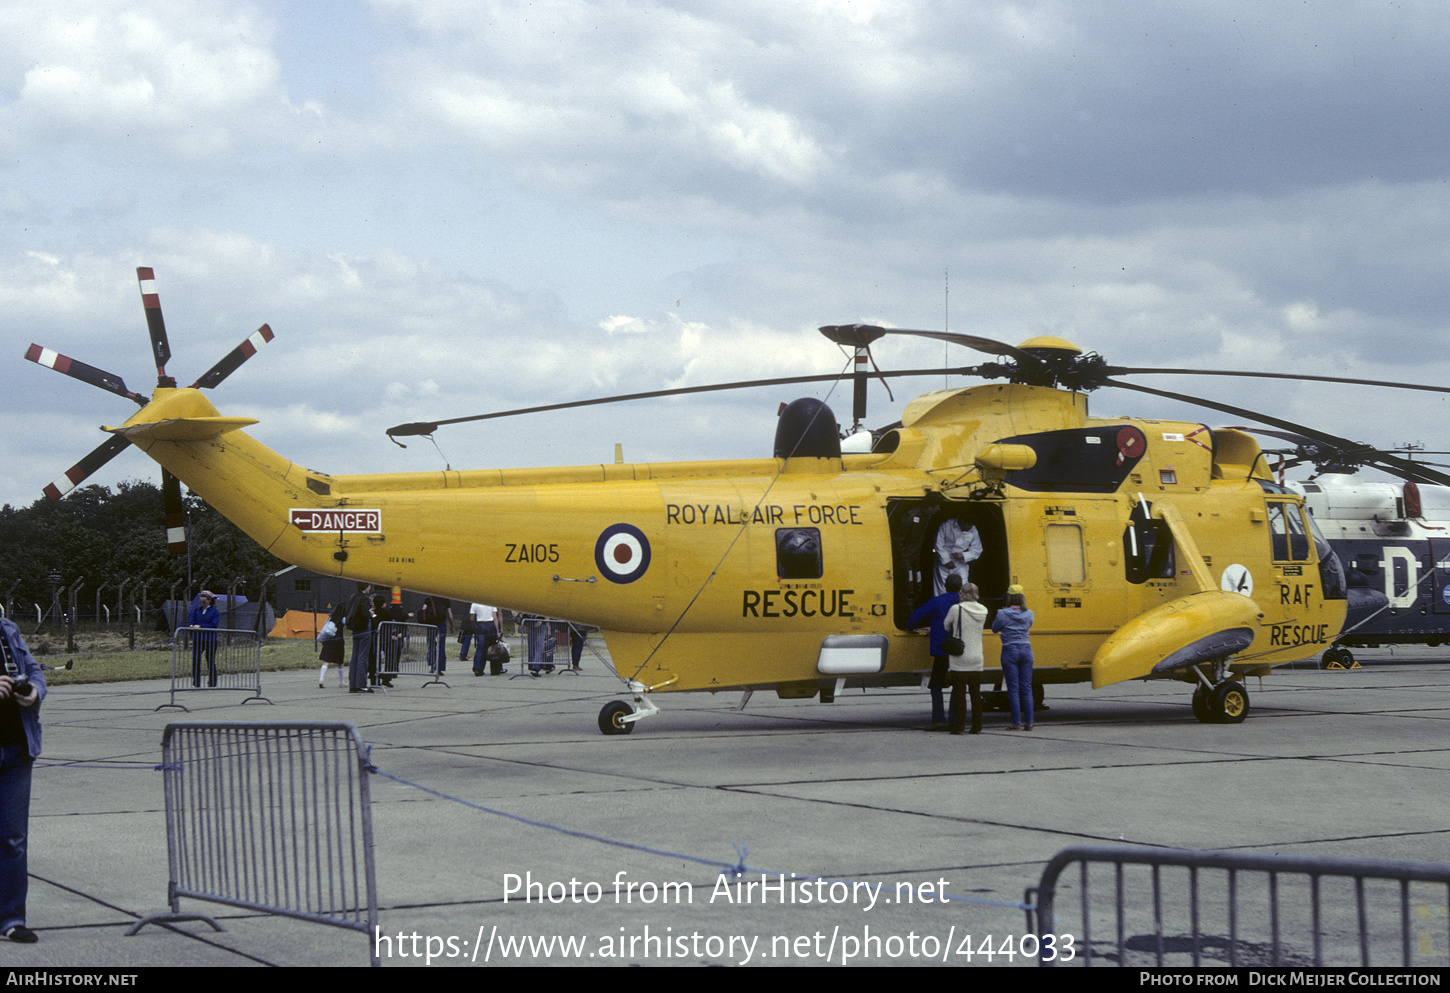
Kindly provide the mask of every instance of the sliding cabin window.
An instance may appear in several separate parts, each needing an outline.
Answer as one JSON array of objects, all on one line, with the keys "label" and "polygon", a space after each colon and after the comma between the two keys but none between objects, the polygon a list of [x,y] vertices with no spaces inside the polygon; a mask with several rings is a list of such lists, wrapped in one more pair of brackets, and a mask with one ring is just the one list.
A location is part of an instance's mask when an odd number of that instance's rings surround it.
[{"label": "sliding cabin window", "polygon": [[1051,524],[1046,526],[1044,538],[1047,554],[1049,582],[1058,585],[1081,584],[1085,582],[1085,558],[1081,526]]}]

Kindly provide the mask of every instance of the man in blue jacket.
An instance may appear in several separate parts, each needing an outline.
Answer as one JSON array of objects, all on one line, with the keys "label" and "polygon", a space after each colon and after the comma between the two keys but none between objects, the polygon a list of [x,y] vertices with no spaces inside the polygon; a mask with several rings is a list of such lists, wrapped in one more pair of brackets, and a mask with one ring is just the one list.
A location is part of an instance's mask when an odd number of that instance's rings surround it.
[{"label": "man in blue jacket", "polygon": [[960,601],[960,593],[963,581],[959,574],[952,573],[945,577],[945,592],[927,601],[912,614],[906,625],[908,629],[918,629],[921,624],[929,622],[930,640],[930,651],[933,658],[932,674],[929,683],[932,701],[932,716],[929,730],[944,731],[948,729],[943,689],[946,684],[948,668],[948,659],[941,642],[948,636],[943,623],[949,610]]},{"label": "man in blue jacket", "polygon": [[43,671],[31,656],[14,622],[0,617],[0,705],[0,936],[19,943],[35,943],[38,937],[26,927],[25,905],[28,889],[27,840],[33,760],[41,754],[39,706],[47,691]]}]

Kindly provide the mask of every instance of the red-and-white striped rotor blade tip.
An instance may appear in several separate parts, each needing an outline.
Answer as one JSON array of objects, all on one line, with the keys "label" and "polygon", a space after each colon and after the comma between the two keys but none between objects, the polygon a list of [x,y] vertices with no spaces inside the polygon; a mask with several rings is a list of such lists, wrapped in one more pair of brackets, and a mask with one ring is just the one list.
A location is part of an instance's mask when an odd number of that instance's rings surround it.
[{"label": "red-and-white striped rotor blade tip", "polygon": [[166,535],[169,551],[173,556],[186,554],[187,549],[187,541],[185,508],[181,493],[181,484],[178,478],[163,468],[163,483],[162,490]]},{"label": "red-and-white striped rotor blade tip", "polygon": [[147,401],[146,397],[129,390],[121,377],[85,363],[32,343],[25,354],[26,359],[63,374],[144,405]]},{"label": "red-and-white striped rotor blade tip", "polygon": [[43,493],[52,501],[57,501],[129,446],[129,440],[119,435],[114,435],[51,483],[44,487]]},{"label": "red-and-white striped rotor blade tip", "polygon": [[136,271],[151,340],[153,355],[157,369],[158,380],[166,379],[165,364],[170,360],[171,355],[158,295],[156,291],[154,272],[150,267],[138,267]]},{"label": "red-and-white striped rotor blade tip", "polygon": [[269,325],[265,324],[225,356],[193,384],[191,388],[212,388],[218,385],[265,344],[273,339],[274,335]]}]

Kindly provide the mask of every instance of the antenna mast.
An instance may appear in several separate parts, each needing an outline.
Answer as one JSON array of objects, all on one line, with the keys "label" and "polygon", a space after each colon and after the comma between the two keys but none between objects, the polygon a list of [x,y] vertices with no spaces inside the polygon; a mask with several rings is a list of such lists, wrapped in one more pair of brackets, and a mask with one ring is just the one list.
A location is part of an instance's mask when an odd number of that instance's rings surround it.
[{"label": "antenna mast", "polygon": [[[944,331],[949,331],[949,267],[945,267],[944,272]],[[943,364],[946,368],[949,363],[949,344],[944,342]],[[944,375],[944,388],[949,388],[948,377]]]}]

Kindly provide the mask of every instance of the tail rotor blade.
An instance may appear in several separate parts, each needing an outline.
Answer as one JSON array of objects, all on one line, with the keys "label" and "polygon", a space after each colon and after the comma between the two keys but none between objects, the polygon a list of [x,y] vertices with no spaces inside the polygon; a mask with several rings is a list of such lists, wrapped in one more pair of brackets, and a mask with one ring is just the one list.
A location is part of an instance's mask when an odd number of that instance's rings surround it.
[{"label": "tail rotor blade", "polygon": [[171,355],[158,295],[156,291],[153,268],[147,267],[138,267],[136,271],[146,316],[158,378],[158,385],[175,385],[166,381],[165,364],[170,360]]},{"label": "tail rotor blade", "polygon": [[193,384],[191,388],[212,388],[218,385],[265,344],[273,339],[274,334],[269,325],[265,324],[219,361]]},{"label": "tail rotor blade", "polygon": [[184,555],[187,551],[187,541],[185,521],[185,510],[180,488],[180,480],[163,468],[163,486],[162,490],[166,532],[169,553],[174,556]]},{"label": "tail rotor blade", "polygon": [[147,403],[147,397],[129,390],[121,377],[32,343],[25,354],[26,359],[81,381],[134,401],[143,406]]},{"label": "tail rotor blade", "polygon": [[43,493],[52,501],[58,501],[67,493],[114,458],[130,444],[127,439],[119,435],[114,435],[43,489]]}]

